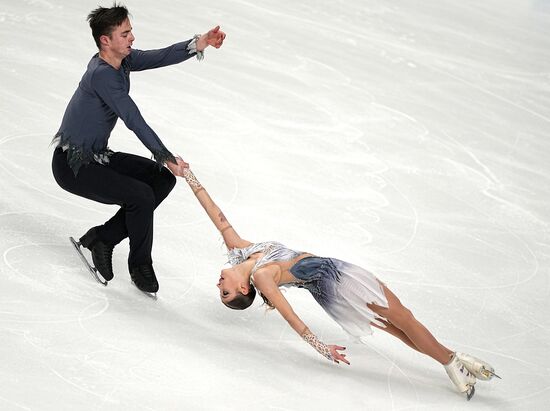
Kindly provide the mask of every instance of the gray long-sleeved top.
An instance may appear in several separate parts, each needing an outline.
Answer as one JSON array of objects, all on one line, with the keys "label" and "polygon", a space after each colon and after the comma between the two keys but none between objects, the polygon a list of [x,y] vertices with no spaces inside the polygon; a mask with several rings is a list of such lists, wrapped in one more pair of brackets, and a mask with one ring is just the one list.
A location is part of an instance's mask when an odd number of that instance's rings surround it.
[{"label": "gray long-sleeved top", "polygon": [[[156,161],[161,165],[168,160],[174,161],[173,155],[164,145],[158,136],[144,120],[137,106],[129,95],[130,87],[130,72],[162,67],[182,62],[197,54],[196,37],[188,41],[178,43],[162,49],[143,51],[135,49],[122,61],[121,67],[117,70],[100,58],[98,54],[92,57],[82,78],[66,109],[59,131],[55,135],[54,142],[68,152],[67,157],[69,165],[76,175],[81,166],[94,160],[104,163],[108,162],[108,157],[112,154],[107,145],[111,133],[119,117],[123,120],[126,126],[133,131],[142,142],[152,153]],[[202,58],[200,51],[197,57]]]}]

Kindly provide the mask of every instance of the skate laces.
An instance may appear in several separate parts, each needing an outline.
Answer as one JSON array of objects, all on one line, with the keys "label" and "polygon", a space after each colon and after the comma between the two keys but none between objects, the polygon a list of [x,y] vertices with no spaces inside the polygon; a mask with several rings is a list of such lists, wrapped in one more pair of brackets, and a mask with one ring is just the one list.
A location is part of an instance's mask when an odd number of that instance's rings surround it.
[{"label": "skate laces", "polygon": [[131,270],[131,275],[134,280],[144,280],[148,282],[156,282],[156,276],[153,268],[152,265],[140,265]]},{"label": "skate laces", "polygon": [[142,277],[149,281],[153,279],[156,279],[156,277],[153,269],[152,266],[142,266],[140,270]]},{"label": "skate laces", "polygon": [[459,371],[467,377],[470,378],[474,376],[470,373],[470,372],[466,367],[464,364],[460,363]]},{"label": "skate laces", "polygon": [[112,279],[114,275],[112,267],[112,258],[114,246],[108,245],[100,241],[97,241],[92,249],[92,259],[96,268],[104,278],[108,281]]},{"label": "skate laces", "polygon": [[106,268],[111,269],[112,263],[112,257],[114,248],[113,246],[109,246],[99,241],[95,248],[94,246],[94,251],[97,251],[98,257],[100,257],[103,264],[107,264]]},{"label": "skate laces", "polygon": [[137,287],[142,291],[149,293],[156,293],[159,287],[154,270],[152,265],[140,265],[131,269],[130,273],[132,280]]}]

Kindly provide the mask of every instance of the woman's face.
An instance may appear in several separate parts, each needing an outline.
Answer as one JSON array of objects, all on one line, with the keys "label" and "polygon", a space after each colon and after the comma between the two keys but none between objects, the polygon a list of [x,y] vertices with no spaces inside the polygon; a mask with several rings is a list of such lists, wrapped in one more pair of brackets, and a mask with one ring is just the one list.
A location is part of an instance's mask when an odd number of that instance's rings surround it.
[{"label": "woman's face", "polygon": [[232,300],[240,291],[240,281],[233,267],[229,268],[223,269],[222,268],[220,277],[217,286],[219,290],[220,296],[222,302],[228,302]]}]

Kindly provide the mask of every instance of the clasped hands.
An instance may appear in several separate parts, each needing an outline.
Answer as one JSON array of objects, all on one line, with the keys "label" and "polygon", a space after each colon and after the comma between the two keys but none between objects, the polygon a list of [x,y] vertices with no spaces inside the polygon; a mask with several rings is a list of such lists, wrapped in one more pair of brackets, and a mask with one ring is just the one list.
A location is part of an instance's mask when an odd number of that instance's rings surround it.
[{"label": "clasped hands", "polygon": [[174,158],[176,159],[176,163],[170,162],[172,161],[167,161],[166,164],[167,168],[171,171],[174,176],[185,177],[186,170],[190,169],[189,168],[189,164],[184,161],[181,157],[177,156]]}]

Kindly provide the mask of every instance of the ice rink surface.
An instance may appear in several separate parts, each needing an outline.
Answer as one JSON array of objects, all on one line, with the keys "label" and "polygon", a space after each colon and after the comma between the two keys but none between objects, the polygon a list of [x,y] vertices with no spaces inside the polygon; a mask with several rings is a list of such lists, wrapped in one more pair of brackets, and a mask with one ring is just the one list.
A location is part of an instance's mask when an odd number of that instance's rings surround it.
[{"label": "ice rink surface", "polygon": [[[173,67],[132,74],[132,97],[168,148],[184,157],[242,236],[252,241],[276,240],[297,249],[354,262],[376,273],[445,345],[492,362],[503,379],[477,383],[477,395],[469,402],[455,392],[441,365],[377,330],[364,344],[348,344],[347,337],[304,290],[292,289],[285,294],[300,317],[326,342],[346,345],[351,366],[330,364],[303,342],[276,312],[267,313],[258,300],[251,309],[236,313],[221,305],[215,285],[226,256],[219,236],[183,180],[155,214],[154,262],[161,288],[156,301],[143,296],[131,283],[126,269],[127,240],[114,250],[115,279],[105,288],[94,282],[81,265],[67,240],[108,219],[118,208],[94,203],[64,192],[52,178],[50,142],[90,57],[96,52],[85,17],[98,1],[0,0],[0,410],[544,410],[550,402],[550,180],[550,2],[545,0],[427,1],[245,1],[189,2],[128,0],[138,49],[161,48],[220,24],[228,36],[221,50],[208,49],[203,63],[193,59]],[[138,139],[119,122],[109,142],[112,149],[150,155]]]}]

